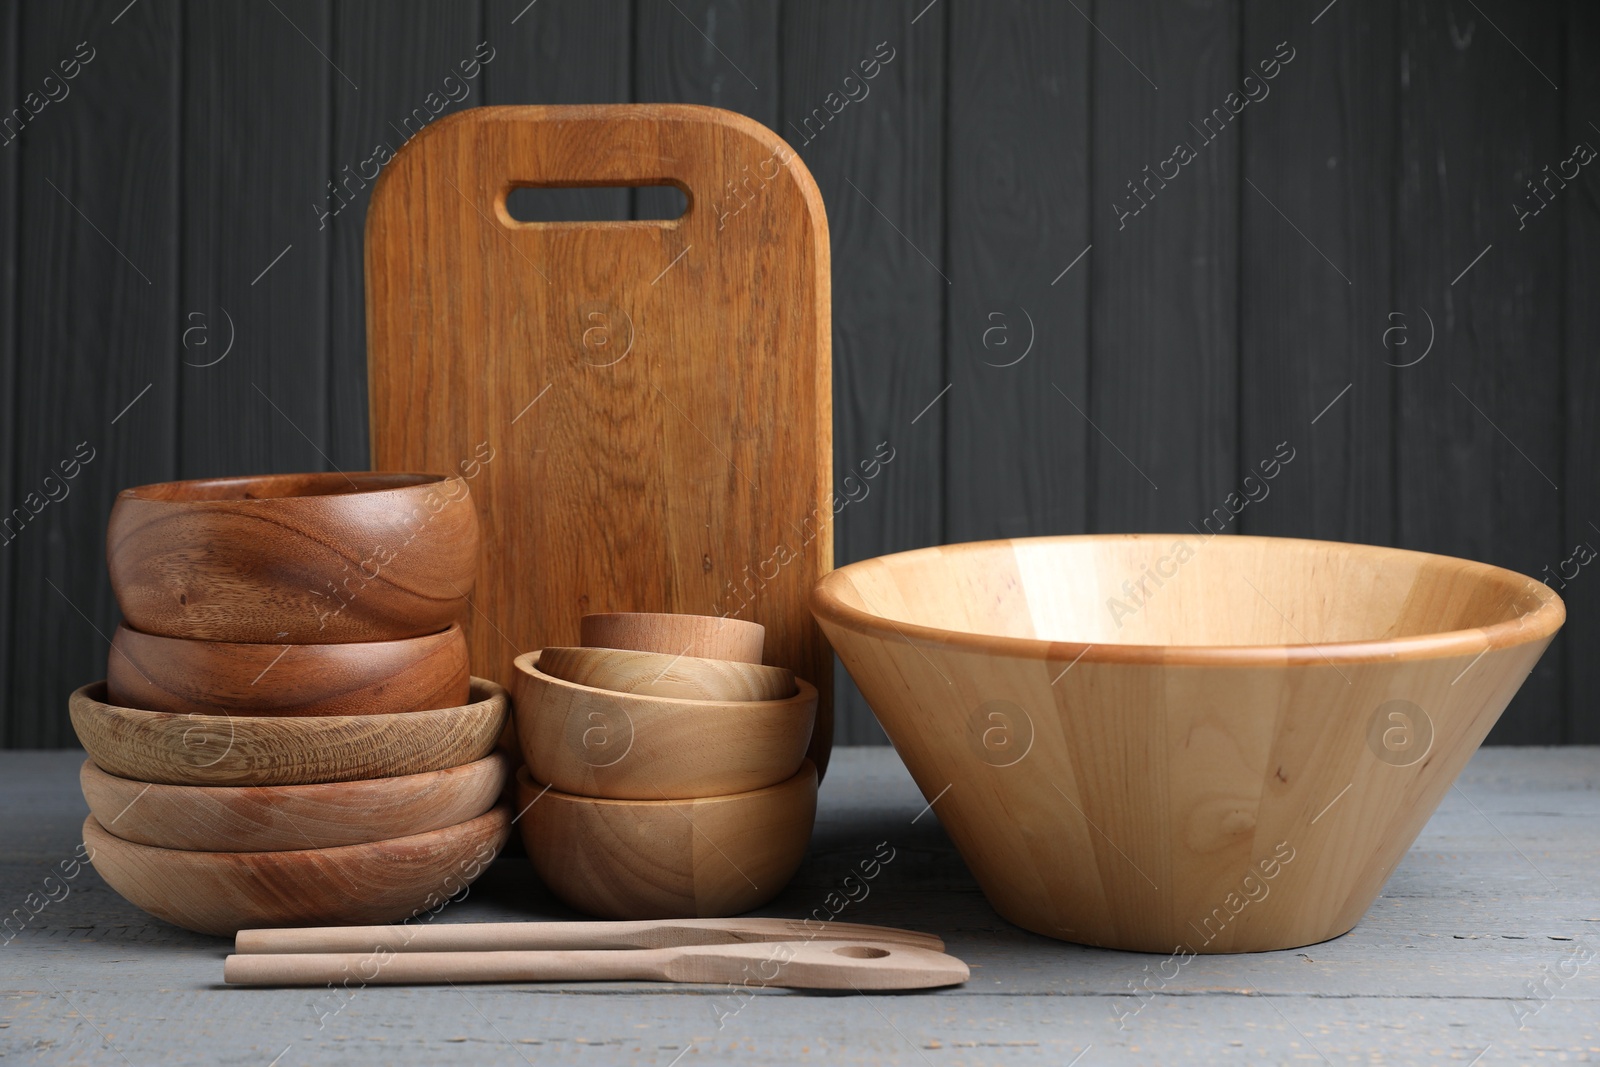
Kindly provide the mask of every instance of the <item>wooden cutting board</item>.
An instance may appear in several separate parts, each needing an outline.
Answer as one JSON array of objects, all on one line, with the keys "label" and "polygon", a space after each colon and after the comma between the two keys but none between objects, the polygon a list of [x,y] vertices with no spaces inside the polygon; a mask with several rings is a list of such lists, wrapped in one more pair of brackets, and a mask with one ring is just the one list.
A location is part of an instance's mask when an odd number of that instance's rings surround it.
[{"label": "wooden cutting board", "polygon": [[[485,541],[468,627],[474,673],[509,684],[515,655],[549,645],[578,645],[581,614],[608,611],[666,611],[737,617],[766,625],[765,659],[813,682],[823,695],[811,756],[823,768],[832,737],[832,654],[806,606],[810,590],[832,566],[831,323],[828,232],[821,196],[803,163],[776,134],[750,119],[719,109],[682,105],[484,107],[456,113],[422,130],[388,164],[374,189],[366,230],[368,357],[374,468],[458,472],[469,480]],[[674,184],[687,194],[689,209],[677,220],[519,223],[506,212],[505,195],[514,187]]]}]

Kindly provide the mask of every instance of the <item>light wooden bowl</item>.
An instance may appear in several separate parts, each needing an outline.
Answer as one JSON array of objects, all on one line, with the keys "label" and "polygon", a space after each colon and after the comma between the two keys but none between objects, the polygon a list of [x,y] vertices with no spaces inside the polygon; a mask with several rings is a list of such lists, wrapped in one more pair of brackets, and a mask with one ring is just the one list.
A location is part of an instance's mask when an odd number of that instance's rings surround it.
[{"label": "light wooden bowl", "polygon": [[757,664],[762,663],[765,629],[761,624],[724,617],[666,613],[591,613],[580,619],[580,641],[583,646],[642,651]]},{"label": "light wooden bowl", "polygon": [[540,654],[540,669],[550,676],[596,688],[648,696],[710,701],[757,701],[789,698],[797,692],[793,673],[785,668],[743,662],[605,648],[545,647]]},{"label": "light wooden bowl", "polygon": [[406,775],[444,769],[481,759],[493,750],[509,714],[509,696],[503,688],[485,679],[473,678],[470,704],[461,707],[392,714],[299,717],[187,715],[123,708],[105,703],[105,683],[97,682],[80,688],[69,697],[69,711],[76,734],[93,761],[110,774],[146,783],[213,786],[298,785]]},{"label": "light wooden bowl", "polygon": [[855,563],[827,575],[814,590],[813,608],[826,633],[997,911],[1029,931],[1088,944],[1153,952],[1231,952],[1292,948],[1340,935],[1355,925],[1565,619],[1564,606],[1546,586],[1513,572],[1458,559],[1379,547],[1274,538],[1188,534],[1037,538],[929,548]]},{"label": "light wooden bowl", "polygon": [[312,715],[360,715],[458,707],[468,702],[470,677],[466,639],[458,623],[439,633],[389,641],[291,645],[205,641],[147,635],[123,625],[116,630],[108,660],[108,702],[125,707],[176,713],[291,716]]},{"label": "light wooden bowl", "polygon": [[485,813],[499,800],[512,768],[509,755],[498,750],[483,759],[444,770],[349,782],[282,786],[176,786],[145,783],[110,775],[87,759],[80,770],[80,783],[91,813],[104,829],[127,841],[160,848],[220,852],[289,851],[359,844],[418,834],[462,823]]},{"label": "light wooden bowl", "polygon": [[345,924],[362,925],[399,921],[434,910],[477,878],[503,847],[509,835],[513,814],[501,805],[467,822],[410,836],[333,848],[271,852],[203,852],[158,848],[126,841],[106,831],[92,814],[84,823],[84,842],[96,871],[123,898],[166,922],[202,933],[231,937],[241,928]]},{"label": "light wooden bowl", "polygon": [[128,625],[147,634],[217,641],[302,644],[389,640],[441,632],[464,614],[478,563],[479,525],[465,479],[428,474],[335,472],[199,480],[156,484],[123,490],[117,497],[107,527],[107,557],[113,589]]},{"label": "light wooden bowl", "polygon": [[794,697],[767,701],[692,701],[608,691],[552,677],[539,670],[541,653],[532,652],[515,659],[516,732],[525,761],[536,779],[563,791],[589,797],[636,800],[678,799],[746,792],[793,777],[804,759],[816,717],[817,691],[801,680]]},{"label": "light wooden bowl", "polygon": [[727,796],[671,801],[621,801],[574,796],[536,783],[525,766],[517,775],[522,838],[537,873],[554,894],[576,910],[607,919],[650,919],[730,916],[761,906],[778,894],[792,878],[807,850],[815,814],[817,772],[808,759],[792,778],[771,787]]}]

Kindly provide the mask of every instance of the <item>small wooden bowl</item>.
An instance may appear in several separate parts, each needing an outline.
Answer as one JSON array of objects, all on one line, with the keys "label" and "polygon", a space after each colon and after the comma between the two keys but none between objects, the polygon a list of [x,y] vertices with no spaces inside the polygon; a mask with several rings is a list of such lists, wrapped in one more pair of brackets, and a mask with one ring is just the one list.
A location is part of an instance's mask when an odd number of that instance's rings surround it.
[{"label": "small wooden bowl", "polygon": [[407,775],[454,767],[486,757],[494,749],[509,714],[509,696],[503,688],[485,679],[472,678],[472,703],[460,707],[393,714],[306,717],[187,715],[124,708],[105,703],[105,682],[83,686],[69,697],[69,711],[76,734],[94,763],[111,774],[141,782],[175,785],[228,786],[299,785]]},{"label": "small wooden bowl", "polygon": [[761,906],[777,895],[792,878],[807,850],[815,814],[817,772],[808,759],[791,779],[759,790],[699,799],[663,801],[622,801],[575,796],[537,783],[524,767],[517,775],[522,838],[538,875],[558,897],[576,910],[607,919],[652,919],[730,916]]},{"label": "small wooden bowl", "polygon": [[724,617],[665,613],[595,613],[582,616],[580,622],[580,638],[582,646],[651,652],[758,664],[762,663],[765,629],[761,624]]},{"label": "small wooden bowl", "polygon": [[84,823],[84,842],[95,869],[115,891],[140,908],[172,924],[201,933],[232,937],[241,928],[343,924],[362,925],[399,921],[433,911],[476,879],[500,851],[509,835],[513,815],[505,805],[463,823],[410,836],[324,849],[253,852],[204,852],[157,848],[124,840],[106,831],[92,814]]},{"label": "small wooden bowl", "polygon": [[246,716],[361,715],[458,707],[468,702],[470,674],[466,639],[458,623],[439,633],[389,641],[296,645],[201,641],[144,634],[123,624],[116,632],[108,659],[108,701],[118,706],[183,714],[229,714]]},{"label": "small wooden bowl", "polygon": [[479,525],[465,479],[428,474],[336,472],[214,479],[154,484],[123,490],[116,499],[107,529],[107,558],[114,591],[128,625],[147,634],[215,641],[310,644],[388,640],[438,633],[457,621],[465,610],[478,563]]},{"label": "small wooden bowl", "polygon": [[508,754],[497,750],[481,760],[444,770],[349,782],[283,786],[212,787],[149,784],[110,775],[87,759],[80,770],[80,783],[92,814],[104,829],[127,841],[160,848],[217,852],[291,851],[335,847],[404,837],[452,826],[480,816],[496,804],[509,777],[511,762]]},{"label": "small wooden bowl", "polygon": [[793,673],[785,668],[742,662],[608,648],[545,647],[540,654],[540,669],[547,675],[599,689],[678,699],[721,701],[757,701],[789,698],[797,692]]},{"label": "small wooden bowl", "polygon": [[633,800],[679,799],[747,792],[783,781],[796,773],[805,757],[815,719],[818,692],[808,683],[799,680],[796,695],[779,701],[695,701],[617,693],[551,677],[539,670],[540,652],[515,659],[516,730],[525,761],[536,779],[567,792],[588,797]]}]

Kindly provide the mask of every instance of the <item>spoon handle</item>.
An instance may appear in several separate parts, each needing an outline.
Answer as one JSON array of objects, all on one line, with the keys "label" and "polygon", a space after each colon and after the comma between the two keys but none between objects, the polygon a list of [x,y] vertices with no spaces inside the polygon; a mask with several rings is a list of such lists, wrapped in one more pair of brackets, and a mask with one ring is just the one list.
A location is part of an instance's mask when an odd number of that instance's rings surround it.
[{"label": "spoon handle", "polygon": [[382,949],[364,953],[288,953],[227,956],[224,965],[225,983],[250,986],[302,986],[335,983],[389,985],[482,982],[610,981],[665,980],[664,966],[676,950],[601,950],[397,953]]}]

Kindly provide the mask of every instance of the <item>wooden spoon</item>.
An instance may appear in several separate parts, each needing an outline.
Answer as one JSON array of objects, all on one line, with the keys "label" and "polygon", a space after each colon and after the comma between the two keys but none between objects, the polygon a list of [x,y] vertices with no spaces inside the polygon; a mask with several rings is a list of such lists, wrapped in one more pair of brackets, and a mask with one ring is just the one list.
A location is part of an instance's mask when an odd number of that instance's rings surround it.
[{"label": "wooden spoon", "polygon": [[381,949],[397,952],[459,952],[511,950],[643,949],[788,941],[863,941],[942,951],[945,943],[935,935],[888,927],[849,923],[749,917],[739,918],[665,920],[453,923],[438,926],[400,925],[288,928],[239,930],[234,951],[245,954],[369,953]]},{"label": "wooden spoon", "polygon": [[710,659],[622,649],[578,647],[546,647],[539,656],[539,669],[550,676],[590,687],[649,696],[712,701],[763,701],[789,698],[796,693],[794,677],[789,669],[735,661]]},{"label": "wooden spoon", "polygon": [[734,982],[780,988],[847,990],[905,990],[962,984],[970,977],[967,965],[955,957],[925,949],[865,941],[764,943],[629,950],[453,952],[402,953],[229,955],[224,963],[224,980],[230,984],[260,986],[317,986],[354,979],[365,984],[397,985],[475,982],[638,981],[721,984]]}]

